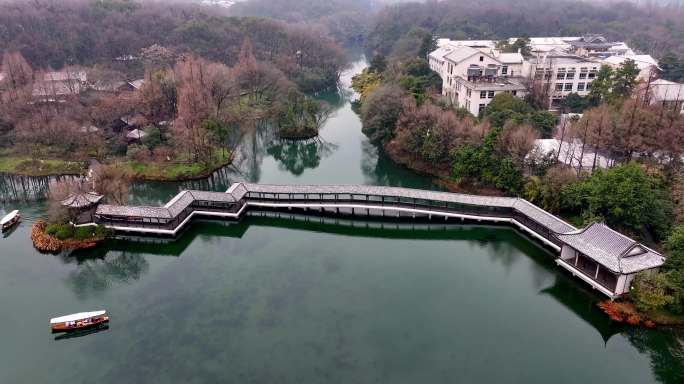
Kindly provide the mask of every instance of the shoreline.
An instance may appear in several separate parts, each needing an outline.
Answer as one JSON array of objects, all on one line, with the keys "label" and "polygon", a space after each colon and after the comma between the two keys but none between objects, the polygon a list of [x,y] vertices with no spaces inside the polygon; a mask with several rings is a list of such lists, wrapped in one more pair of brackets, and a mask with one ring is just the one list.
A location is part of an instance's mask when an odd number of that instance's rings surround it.
[{"label": "shoreline", "polygon": [[44,220],[40,219],[33,224],[30,237],[34,247],[39,251],[45,253],[57,254],[64,251],[95,248],[98,245],[103,243],[110,239],[108,236],[91,238],[86,240],[76,240],[74,239],[60,240],[46,233],[46,230],[49,224]]},{"label": "shoreline", "polygon": [[[194,181],[208,178],[220,169],[228,166],[232,164],[233,160],[232,156],[228,160],[210,168],[200,174],[191,176],[186,176],[174,178],[168,178],[151,176],[147,176],[143,174],[131,174],[131,180],[138,182],[175,182]],[[86,167],[80,172],[38,172],[36,173],[20,171],[1,171],[0,176],[36,177],[75,177],[82,176],[88,172],[88,168]]]},{"label": "shoreline", "polygon": [[607,300],[599,301],[596,305],[612,322],[650,329],[657,328],[669,328],[684,329],[684,315],[679,315],[665,311],[661,311],[649,313],[644,313],[637,310],[633,302],[627,297],[623,299],[614,301]]}]

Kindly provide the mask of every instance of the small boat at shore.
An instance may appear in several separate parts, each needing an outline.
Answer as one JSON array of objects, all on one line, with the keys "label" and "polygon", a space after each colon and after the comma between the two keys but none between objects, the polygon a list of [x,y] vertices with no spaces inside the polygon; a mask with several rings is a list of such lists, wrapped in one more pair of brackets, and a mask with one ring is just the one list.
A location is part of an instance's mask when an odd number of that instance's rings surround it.
[{"label": "small boat at shore", "polygon": [[85,312],[62,316],[50,320],[51,329],[53,333],[62,332],[70,332],[89,329],[97,328],[105,326],[109,323],[109,318],[104,310],[101,311]]},{"label": "small boat at shore", "polygon": [[6,231],[10,229],[20,221],[21,217],[21,216],[18,210],[14,210],[1,219],[0,220],[0,225],[2,228],[2,232]]}]

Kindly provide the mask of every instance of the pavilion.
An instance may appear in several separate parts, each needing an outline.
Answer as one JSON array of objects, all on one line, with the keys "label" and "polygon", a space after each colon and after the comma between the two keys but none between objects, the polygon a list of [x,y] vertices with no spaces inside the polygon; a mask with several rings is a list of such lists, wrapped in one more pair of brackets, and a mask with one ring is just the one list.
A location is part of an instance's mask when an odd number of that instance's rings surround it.
[{"label": "pavilion", "polygon": [[97,206],[104,197],[94,192],[79,192],[70,194],[67,198],[61,201],[61,205],[69,210],[69,216],[76,219],[74,224],[88,223],[93,222],[95,210]]}]

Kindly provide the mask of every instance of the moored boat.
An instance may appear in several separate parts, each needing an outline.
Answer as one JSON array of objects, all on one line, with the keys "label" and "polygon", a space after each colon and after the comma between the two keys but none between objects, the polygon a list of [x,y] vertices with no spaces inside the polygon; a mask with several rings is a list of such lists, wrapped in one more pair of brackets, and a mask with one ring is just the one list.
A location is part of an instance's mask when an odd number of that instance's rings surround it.
[{"label": "moored boat", "polygon": [[98,328],[104,326],[109,323],[109,318],[104,310],[101,311],[85,312],[62,316],[50,320],[51,329],[53,333],[60,332],[68,332],[87,329]]},{"label": "moored boat", "polygon": [[18,210],[14,210],[8,214],[0,220],[0,226],[2,227],[2,231],[7,231],[19,222],[21,218],[21,216]]}]

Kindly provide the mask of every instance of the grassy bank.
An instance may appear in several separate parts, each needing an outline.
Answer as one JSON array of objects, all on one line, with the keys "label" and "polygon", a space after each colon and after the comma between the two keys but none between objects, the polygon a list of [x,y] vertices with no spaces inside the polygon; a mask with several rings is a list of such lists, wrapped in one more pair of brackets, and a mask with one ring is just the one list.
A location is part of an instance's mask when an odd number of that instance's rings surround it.
[{"label": "grassy bank", "polygon": [[79,174],[87,171],[87,163],[79,161],[72,161],[53,159],[34,159],[30,157],[22,156],[7,156],[0,154],[0,173],[4,173],[31,176],[49,176],[56,175]]},{"label": "grassy bank", "polygon": [[121,166],[130,174],[133,179],[144,181],[178,181],[203,178],[207,177],[217,170],[231,163],[232,157],[230,152],[217,151],[212,161],[207,163],[201,162],[193,162],[189,161],[185,162],[177,162],[137,161],[131,160],[118,163]]}]

